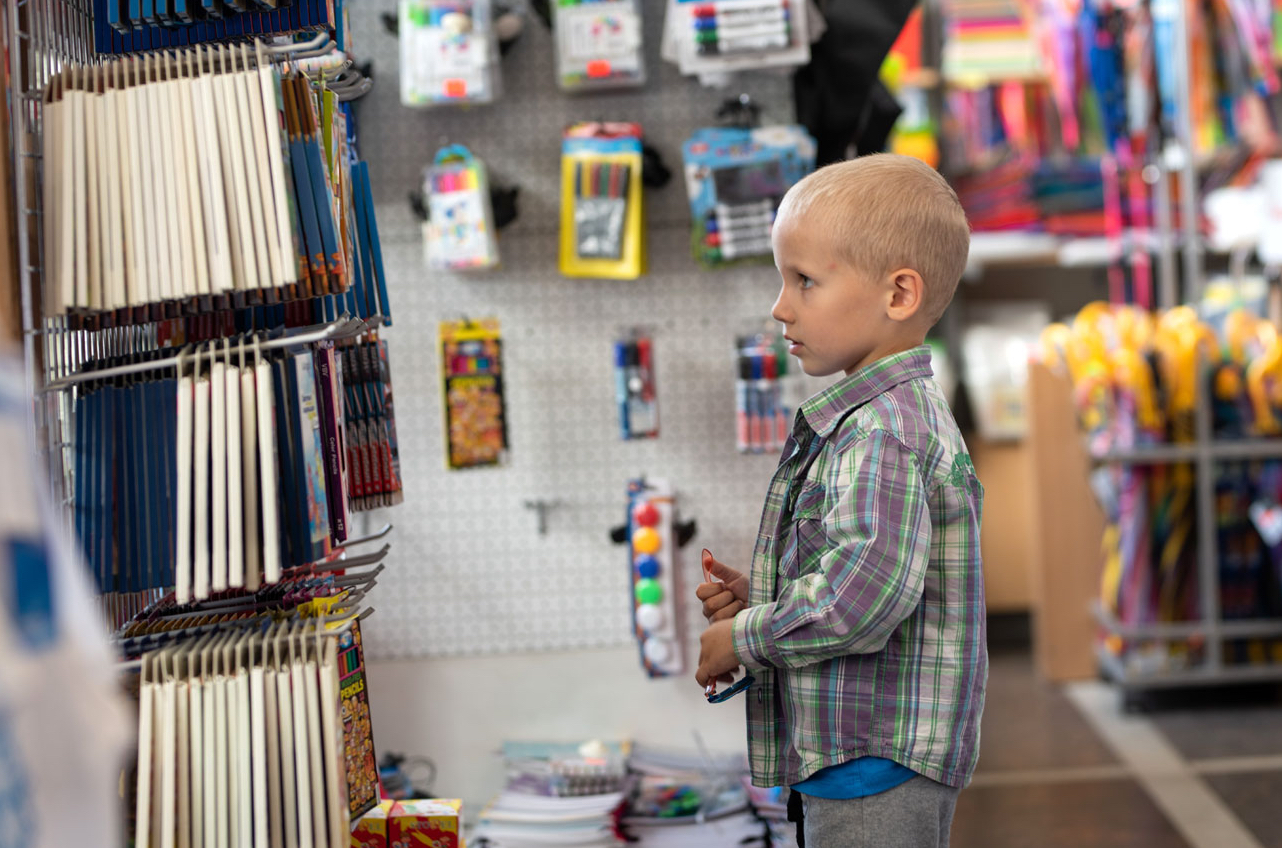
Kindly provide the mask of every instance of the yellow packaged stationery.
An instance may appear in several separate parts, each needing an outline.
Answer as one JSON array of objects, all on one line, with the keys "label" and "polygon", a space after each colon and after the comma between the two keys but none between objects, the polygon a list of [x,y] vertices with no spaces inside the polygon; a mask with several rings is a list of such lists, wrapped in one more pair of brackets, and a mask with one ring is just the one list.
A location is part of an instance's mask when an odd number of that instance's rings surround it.
[{"label": "yellow packaged stationery", "polygon": [[562,193],[559,268],[564,275],[577,277],[623,279],[635,279],[645,272],[645,249],[641,175],[642,155],[641,127],[638,123],[578,123],[565,131],[562,152]]},{"label": "yellow packaged stationery", "polygon": [[444,403],[447,467],[454,469],[501,464],[507,456],[506,427],[499,323],[497,319],[443,321],[439,326]]}]

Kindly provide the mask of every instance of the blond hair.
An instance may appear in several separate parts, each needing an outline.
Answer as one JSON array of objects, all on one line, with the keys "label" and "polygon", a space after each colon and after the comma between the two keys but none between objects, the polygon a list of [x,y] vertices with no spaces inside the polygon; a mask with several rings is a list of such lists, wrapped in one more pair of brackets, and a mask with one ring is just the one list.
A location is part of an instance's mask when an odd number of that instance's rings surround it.
[{"label": "blond hair", "polygon": [[926,286],[921,313],[932,325],[940,319],[952,299],[967,262],[970,237],[969,223],[954,191],[939,173],[919,160],[896,154],[875,154],[825,166],[801,180],[786,193],[778,212],[779,221],[786,216],[815,216],[806,224],[824,226],[837,240],[839,255],[852,267],[878,278],[904,267],[919,272]]}]

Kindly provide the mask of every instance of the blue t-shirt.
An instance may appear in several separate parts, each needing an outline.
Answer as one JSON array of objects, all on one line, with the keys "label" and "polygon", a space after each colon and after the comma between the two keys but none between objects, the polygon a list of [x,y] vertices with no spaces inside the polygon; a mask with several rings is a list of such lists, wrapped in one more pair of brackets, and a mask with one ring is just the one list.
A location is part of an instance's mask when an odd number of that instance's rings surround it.
[{"label": "blue t-shirt", "polygon": [[879,757],[865,756],[822,769],[806,780],[791,786],[793,790],[810,796],[836,800],[859,798],[880,794],[901,784],[916,776],[916,772],[894,761]]}]

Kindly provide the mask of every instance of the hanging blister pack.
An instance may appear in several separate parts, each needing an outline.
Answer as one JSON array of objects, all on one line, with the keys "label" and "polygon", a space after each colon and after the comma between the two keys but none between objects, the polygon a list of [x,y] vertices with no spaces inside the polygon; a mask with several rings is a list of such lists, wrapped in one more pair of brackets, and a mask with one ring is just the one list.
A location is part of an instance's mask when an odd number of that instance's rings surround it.
[{"label": "hanging blister pack", "polygon": [[500,332],[497,318],[477,321],[442,322],[439,327],[445,419],[447,466],[452,469],[501,464],[506,458],[507,442]]},{"label": "hanging blister pack", "polygon": [[677,62],[683,74],[694,75],[720,74],[744,70],[801,66],[810,62],[810,42],[805,0],[669,0],[667,23]]},{"label": "hanging blister pack", "polygon": [[659,436],[659,419],[654,375],[653,344],[648,332],[634,328],[614,343],[614,368],[616,400],[619,409],[621,437],[625,439],[653,438]]},{"label": "hanging blister pack", "polygon": [[491,102],[498,97],[501,79],[498,69],[498,54],[489,0],[402,0],[399,4],[400,80],[401,103],[406,106],[429,106]]},{"label": "hanging blister pack", "polygon": [[777,207],[788,189],[814,168],[817,144],[801,126],[786,125],[757,128],[705,128],[697,130],[683,147],[684,166],[693,222],[692,242],[694,257],[702,267],[715,267],[739,260],[756,260],[772,256],[771,233]]},{"label": "hanging blister pack", "polygon": [[560,250],[560,269],[569,276],[633,279],[644,273],[644,231],[641,204],[641,127],[634,123],[589,123],[574,125],[566,131],[562,149],[562,208]]},{"label": "hanging blister pack", "polygon": [[642,20],[639,0],[560,0],[552,5],[557,52],[557,80],[562,89],[571,92],[596,90],[606,88],[637,87],[644,85],[646,76],[642,46]]},{"label": "hanging blister pack", "polygon": [[424,177],[424,193],[427,199],[429,217],[425,225],[428,266],[437,269],[462,270],[491,268],[499,263],[488,184],[484,164],[462,145],[451,145],[438,152],[432,165],[426,169]]}]

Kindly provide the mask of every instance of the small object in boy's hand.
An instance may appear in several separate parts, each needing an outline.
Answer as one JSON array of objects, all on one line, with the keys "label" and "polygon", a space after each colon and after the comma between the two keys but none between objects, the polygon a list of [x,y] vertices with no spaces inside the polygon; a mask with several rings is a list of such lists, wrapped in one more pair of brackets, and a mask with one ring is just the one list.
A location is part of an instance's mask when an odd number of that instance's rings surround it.
[{"label": "small object in boy's hand", "polygon": [[720,703],[729,699],[750,686],[755,682],[755,678],[750,674],[745,674],[742,678],[735,682],[727,689],[719,693],[716,690],[716,679],[711,680],[705,689],[705,696],[709,703]]}]

